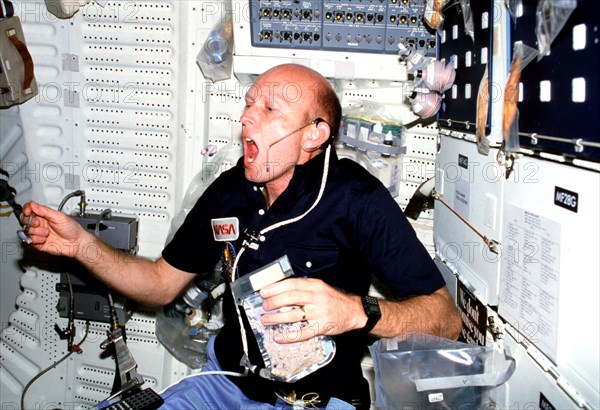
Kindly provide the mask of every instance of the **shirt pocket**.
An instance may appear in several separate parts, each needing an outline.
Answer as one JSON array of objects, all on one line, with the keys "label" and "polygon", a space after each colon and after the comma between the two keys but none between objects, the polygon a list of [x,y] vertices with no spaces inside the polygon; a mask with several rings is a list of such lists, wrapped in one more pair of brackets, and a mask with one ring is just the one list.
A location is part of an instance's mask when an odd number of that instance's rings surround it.
[{"label": "shirt pocket", "polygon": [[286,252],[296,276],[304,277],[314,277],[318,276],[329,269],[334,267],[338,264],[339,252],[339,248],[330,245],[321,247],[316,246],[296,245],[286,245]]}]

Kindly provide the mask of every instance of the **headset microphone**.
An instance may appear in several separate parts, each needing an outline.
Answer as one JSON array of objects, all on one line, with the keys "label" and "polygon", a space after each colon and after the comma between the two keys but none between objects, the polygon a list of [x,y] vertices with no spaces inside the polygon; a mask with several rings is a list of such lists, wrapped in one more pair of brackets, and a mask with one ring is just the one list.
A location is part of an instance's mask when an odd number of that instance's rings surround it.
[{"label": "headset microphone", "polygon": [[269,151],[272,146],[300,131],[306,127],[313,124],[317,125],[318,124],[323,121],[325,121],[321,118],[316,118],[310,122],[302,126],[301,126],[287,134],[281,137],[275,141],[270,144],[267,148],[266,157],[266,172],[270,172],[269,163]]}]

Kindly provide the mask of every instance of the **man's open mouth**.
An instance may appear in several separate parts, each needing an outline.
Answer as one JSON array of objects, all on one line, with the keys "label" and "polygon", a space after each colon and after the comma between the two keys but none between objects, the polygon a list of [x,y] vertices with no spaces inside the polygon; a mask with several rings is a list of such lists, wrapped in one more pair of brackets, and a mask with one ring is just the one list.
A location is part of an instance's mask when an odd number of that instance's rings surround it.
[{"label": "man's open mouth", "polygon": [[244,150],[246,162],[248,164],[253,163],[256,159],[258,155],[259,150],[253,139],[247,137],[245,138],[244,139]]}]

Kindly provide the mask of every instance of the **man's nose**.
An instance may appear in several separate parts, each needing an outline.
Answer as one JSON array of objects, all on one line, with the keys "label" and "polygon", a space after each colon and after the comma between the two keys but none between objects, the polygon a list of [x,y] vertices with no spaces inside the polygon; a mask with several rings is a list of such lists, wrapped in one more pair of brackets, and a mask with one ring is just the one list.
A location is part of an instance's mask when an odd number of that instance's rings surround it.
[{"label": "man's nose", "polygon": [[243,128],[247,126],[255,124],[255,120],[254,117],[251,112],[251,108],[249,108],[244,111],[240,117],[240,121],[242,125]]}]

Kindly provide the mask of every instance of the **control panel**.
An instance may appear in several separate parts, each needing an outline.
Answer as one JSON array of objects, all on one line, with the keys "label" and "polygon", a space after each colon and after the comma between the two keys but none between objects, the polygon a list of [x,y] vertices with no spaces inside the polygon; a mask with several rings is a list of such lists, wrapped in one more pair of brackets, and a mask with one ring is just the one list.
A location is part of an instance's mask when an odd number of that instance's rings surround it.
[{"label": "control panel", "polygon": [[395,54],[402,48],[417,50],[428,56],[436,57],[436,33],[423,23],[424,0],[363,0],[319,1],[261,0],[251,3],[250,11],[252,43],[253,47],[289,48],[340,51]]}]

